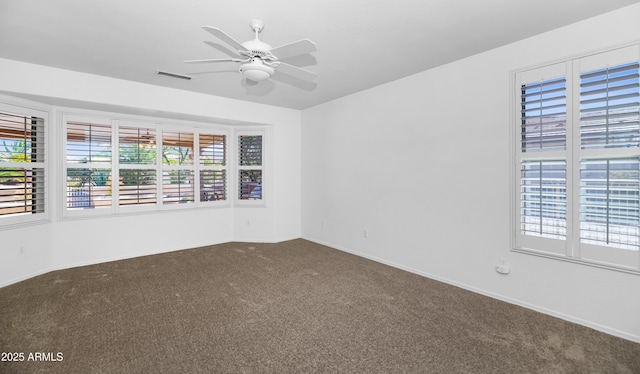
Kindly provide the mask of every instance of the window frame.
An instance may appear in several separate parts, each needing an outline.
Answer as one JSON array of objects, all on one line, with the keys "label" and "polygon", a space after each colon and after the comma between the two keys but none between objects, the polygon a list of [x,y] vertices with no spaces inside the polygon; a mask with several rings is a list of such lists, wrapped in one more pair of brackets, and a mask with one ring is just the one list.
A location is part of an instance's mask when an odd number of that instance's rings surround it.
[{"label": "window frame", "polygon": [[[625,250],[603,245],[597,245],[582,243],[580,234],[581,196],[581,162],[601,158],[609,160],[619,160],[627,157],[640,158],[640,147],[589,149],[583,149],[581,142],[581,100],[580,81],[582,74],[609,66],[614,67],[625,63],[640,61],[640,44],[635,43],[569,58],[559,62],[516,70],[511,73],[511,88],[510,140],[511,226],[511,251],[535,255],[625,272],[636,274],[640,274],[640,250]],[[539,161],[560,160],[566,161],[566,241],[522,234],[521,221],[522,188],[521,163],[527,160]],[[521,91],[524,84],[561,77],[566,78],[566,150],[550,150],[525,154],[522,149]]]},{"label": "window frame", "polygon": [[[49,214],[50,210],[49,197],[51,189],[50,176],[51,171],[50,165],[52,158],[49,145],[50,127],[50,115],[47,109],[12,101],[6,101],[3,99],[0,103],[0,111],[25,116],[35,117],[41,119],[43,123],[43,130],[41,136],[41,144],[44,149],[42,153],[44,160],[40,162],[29,163],[29,169],[33,169],[37,168],[43,170],[43,203],[42,201],[43,212],[38,212],[30,214],[22,213],[10,214],[0,218],[0,230],[50,222],[49,221]],[[10,163],[10,165],[1,165],[5,167],[13,167],[20,168],[22,163]]]}]

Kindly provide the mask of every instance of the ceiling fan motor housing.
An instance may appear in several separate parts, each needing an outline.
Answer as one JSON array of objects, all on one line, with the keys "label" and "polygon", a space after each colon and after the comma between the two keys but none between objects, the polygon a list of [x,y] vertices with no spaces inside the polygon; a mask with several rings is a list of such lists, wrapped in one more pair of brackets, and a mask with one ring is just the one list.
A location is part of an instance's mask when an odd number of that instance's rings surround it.
[{"label": "ceiling fan motor housing", "polygon": [[272,48],[269,44],[263,42],[257,39],[253,40],[247,41],[241,44],[245,47],[247,51],[248,51],[255,56],[266,56]]}]

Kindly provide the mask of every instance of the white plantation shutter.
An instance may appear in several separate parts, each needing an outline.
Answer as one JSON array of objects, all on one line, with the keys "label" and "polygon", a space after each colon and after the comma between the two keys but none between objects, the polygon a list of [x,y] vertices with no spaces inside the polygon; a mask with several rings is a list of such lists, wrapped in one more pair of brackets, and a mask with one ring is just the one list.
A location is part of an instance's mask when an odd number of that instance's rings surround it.
[{"label": "white plantation shutter", "polygon": [[576,74],[579,78],[579,107],[575,109],[579,120],[579,131],[574,142],[579,144],[579,157],[574,164],[579,182],[579,189],[576,193],[579,204],[579,219],[575,221],[580,243],[580,256],[585,259],[640,270],[640,70],[638,46],[620,49],[594,56],[587,57],[575,63]]},{"label": "white plantation shutter", "polygon": [[549,254],[595,265],[640,272],[640,82],[639,45],[634,45],[557,64],[515,73],[518,123],[515,140],[516,189],[515,194],[515,249],[527,252]]},{"label": "white plantation shutter", "polygon": [[110,124],[103,122],[94,122],[69,120],[66,124],[66,205],[67,209],[84,210],[98,208],[111,208],[112,198],[112,177],[111,173],[112,157],[112,128]]},{"label": "white plantation shutter", "polygon": [[[45,214],[46,206],[46,151],[45,122],[43,117],[5,111],[0,111],[0,224],[7,222],[11,223],[28,221]],[[21,108],[10,108],[19,111]]]},{"label": "white plantation shutter", "polygon": [[71,121],[67,123],[67,145],[66,160],[68,164],[110,164],[111,160],[112,147],[111,143],[112,139],[111,129],[111,125],[98,123],[84,122],[75,122]]},{"label": "white plantation shutter", "polygon": [[158,201],[157,184],[157,151],[156,147],[157,141],[155,128],[126,126],[121,125],[118,129],[119,139],[119,193],[118,200],[120,206],[132,207],[137,206],[155,205]]},{"label": "white plantation shutter", "polygon": [[566,81],[564,77],[524,84],[521,88],[521,142],[522,152],[530,152],[556,150],[566,150],[566,119],[567,115],[566,88]]},{"label": "white plantation shutter", "polygon": [[636,61],[628,64],[582,73],[580,77],[580,125],[581,145],[582,149],[606,148],[637,147],[640,139],[640,130],[638,114],[639,83],[638,76],[639,65]]},{"label": "white plantation shutter", "polygon": [[140,128],[136,127],[120,126],[118,130],[119,136],[119,164],[151,165],[156,165],[156,130],[153,128]]},{"label": "white plantation shutter", "polygon": [[194,151],[194,133],[189,131],[178,131],[162,130],[162,150],[163,164],[165,165],[178,166],[184,166],[193,165]]},{"label": "white plantation shutter", "polygon": [[162,192],[164,205],[184,203],[194,203],[195,199],[194,172],[194,133],[189,131],[180,131],[162,130]]},{"label": "white plantation shutter", "polygon": [[567,95],[567,64],[558,64],[518,74],[516,83],[518,104],[517,159],[517,183],[518,189],[516,197],[518,223],[516,246],[524,248],[544,248],[549,253],[562,254],[566,252],[566,242],[568,233],[567,200],[567,190],[569,182],[569,176],[567,168],[567,124],[569,105]]},{"label": "white plantation shutter", "polygon": [[193,170],[177,169],[164,169],[162,182],[163,204],[190,203],[194,202],[195,189],[194,188],[194,174]]},{"label": "white plantation shutter", "polygon": [[239,160],[240,166],[258,166],[262,165],[262,135],[240,135],[239,138]]},{"label": "white plantation shutter", "polygon": [[226,135],[212,134],[200,133],[199,136],[200,162],[201,165],[210,166],[226,166]]},{"label": "white plantation shutter", "polygon": [[227,196],[227,165],[226,158],[227,154],[226,143],[227,135],[199,133],[199,135],[200,195],[200,202],[226,200]]},{"label": "white plantation shutter", "polygon": [[618,248],[638,251],[640,247],[639,185],[640,164],[638,158],[630,159],[605,159],[582,161],[580,171],[580,237],[582,243],[611,246]]},{"label": "white plantation shutter", "polygon": [[521,161],[521,218],[520,225],[522,234],[557,239],[566,239],[566,217],[567,213],[566,198],[567,194],[566,187],[567,180],[566,171],[566,161]]},{"label": "white plantation shutter", "polygon": [[157,201],[157,181],[156,170],[150,169],[139,169],[121,168],[119,171],[119,178],[121,181],[119,187],[119,206],[125,206],[155,205]]},{"label": "white plantation shutter", "polygon": [[263,136],[256,134],[238,135],[238,189],[238,198],[241,200],[263,200],[263,194]]}]

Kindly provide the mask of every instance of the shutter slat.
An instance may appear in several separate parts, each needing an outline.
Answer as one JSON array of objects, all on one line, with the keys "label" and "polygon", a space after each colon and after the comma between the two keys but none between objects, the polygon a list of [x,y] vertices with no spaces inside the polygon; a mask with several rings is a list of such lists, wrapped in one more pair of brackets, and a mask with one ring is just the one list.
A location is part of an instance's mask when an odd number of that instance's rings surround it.
[{"label": "shutter slat", "polygon": [[[638,92],[630,93],[616,95],[612,95],[591,99],[581,100],[581,105],[597,104],[600,103],[602,104],[598,108],[607,108],[611,109],[612,107],[606,104],[609,102],[620,100],[630,99],[637,98],[640,96]],[[639,105],[637,100],[627,100],[627,107],[631,107]]]},{"label": "shutter slat", "polygon": [[[586,88],[597,86],[605,85],[610,85],[614,83],[629,81],[637,80],[639,77],[638,73],[621,76],[612,77],[611,74],[607,75],[607,74],[603,72],[603,78],[598,80],[591,81],[587,81],[587,78],[585,78],[585,75],[581,75],[581,79],[584,82],[580,84],[581,89]],[[589,90],[580,90],[582,91],[589,92]]]},{"label": "shutter slat", "polygon": [[611,68],[607,69],[602,69],[584,73],[580,75],[583,78],[588,79],[602,75],[608,71],[611,74],[616,74],[622,72],[627,72],[631,71],[632,72],[640,67],[640,63],[636,62],[626,64]]},{"label": "shutter slat", "polygon": [[627,91],[637,89],[640,85],[637,83],[633,83],[629,84],[611,87],[607,87],[599,89],[587,90],[582,90],[583,96],[589,96],[606,94],[607,92],[611,93],[615,93],[623,91]]}]

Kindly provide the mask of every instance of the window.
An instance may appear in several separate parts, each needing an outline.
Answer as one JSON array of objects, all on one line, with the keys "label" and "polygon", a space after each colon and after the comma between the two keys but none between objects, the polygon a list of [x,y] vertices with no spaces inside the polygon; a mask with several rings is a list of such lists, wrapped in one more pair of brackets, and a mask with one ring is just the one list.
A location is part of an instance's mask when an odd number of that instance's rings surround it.
[{"label": "window", "polygon": [[636,272],[640,272],[640,111],[639,49],[637,45],[515,73],[517,107],[515,149],[515,249]]},{"label": "window", "polygon": [[[225,201],[227,196],[226,133],[186,126],[177,128],[159,124],[150,124],[106,118],[64,115],[66,145],[65,152],[66,206],[65,215],[107,214],[162,209],[182,208]],[[199,175],[199,184],[194,182]]]},{"label": "window", "polygon": [[112,125],[106,121],[100,122],[96,120],[89,119],[67,122],[66,133],[66,208],[78,210],[92,208],[99,209],[112,208]]},{"label": "window", "polygon": [[200,200],[205,201],[226,200],[227,189],[226,164],[226,136],[217,134],[201,134],[199,136],[199,155],[200,173],[199,177],[200,191]]},{"label": "window", "polygon": [[25,223],[46,218],[46,203],[47,181],[45,156],[46,152],[46,139],[44,114],[21,108],[3,105],[0,109],[0,225]]},{"label": "window", "polygon": [[156,167],[157,163],[157,156],[156,147],[157,141],[155,128],[145,127],[124,126],[120,125],[118,133],[119,137],[119,192],[118,202],[119,206],[138,206],[155,205],[158,200],[157,173]]},{"label": "window", "polygon": [[194,179],[194,132],[167,131],[163,131],[162,136],[162,182],[163,204],[189,203],[193,203],[195,194]]},{"label": "window", "polygon": [[243,200],[263,200],[263,137],[260,133],[238,135],[238,199]]}]

